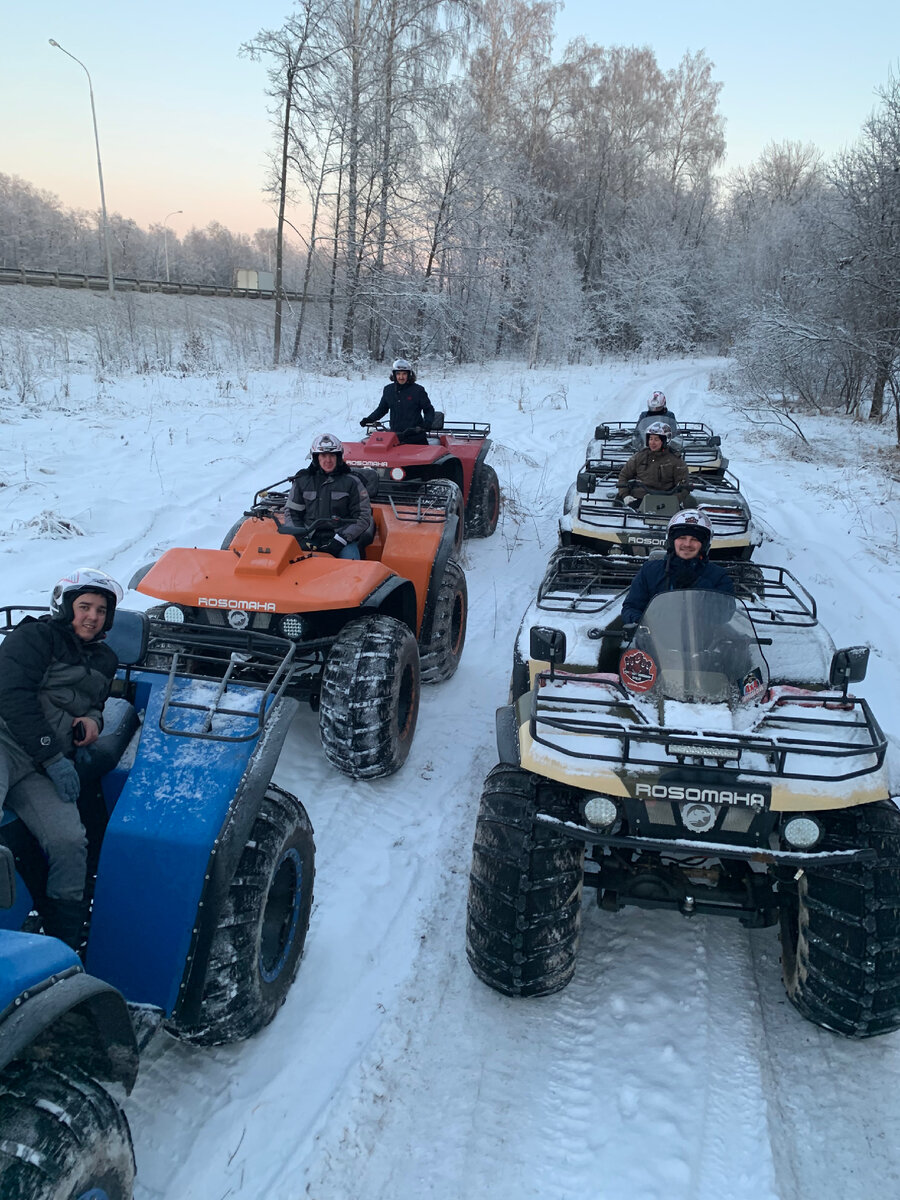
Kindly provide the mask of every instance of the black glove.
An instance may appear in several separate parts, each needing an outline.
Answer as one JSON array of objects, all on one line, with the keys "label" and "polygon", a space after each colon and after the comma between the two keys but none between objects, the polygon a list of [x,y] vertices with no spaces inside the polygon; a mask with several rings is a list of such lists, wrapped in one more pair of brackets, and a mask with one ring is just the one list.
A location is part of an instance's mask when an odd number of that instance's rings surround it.
[{"label": "black glove", "polygon": [[623,497],[618,496],[614,496],[611,502],[613,506],[623,507],[624,503]]},{"label": "black glove", "polygon": [[371,417],[365,417],[360,419],[359,423],[361,427],[366,427],[372,423]]},{"label": "black glove", "polygon": [[623,638],[622,637],[623,642],[632,640],[635,632],[638,626],[638,622],[623,622],[622,628]]},{"label": "black glove", "polygon": [[74,804],[78,799],[81,787],[80,779],[74,764],[71,760],[65,757],[61,757],[56,761],[44,764],[45,771],[63,800]]},{"label": "black glove", "polygon": [[323,551],[337,557],[345,547],[347,543],[335,535],[327,544],[322,547]]}]

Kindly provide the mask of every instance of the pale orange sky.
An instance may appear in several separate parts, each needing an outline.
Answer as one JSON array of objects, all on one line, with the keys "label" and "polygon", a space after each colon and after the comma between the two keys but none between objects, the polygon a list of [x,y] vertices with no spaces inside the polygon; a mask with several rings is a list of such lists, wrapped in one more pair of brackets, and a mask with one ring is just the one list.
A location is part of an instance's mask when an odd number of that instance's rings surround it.
[{"label": "pale orange sky", "polygon": [[[99,196],[87,80],[81,68],[47,42],[52,37],[86,64],[93,81],[108,206],[147,227],[179,208],[167,225],[176,234],[217,221],[235,231],[251,233],[275,222],[262,194],[267,154],[275,141],[267,118],[264,68],[237,56],[238,47],[263,28],[277,28],[290,7],[286,0],[149,2],[145,0],[36,0],[30,5],[6,5],[0,23],[5,62],[0,78],[0,169],[56,194],[65,206],[96,210]],[[875,87],[886,82],[900,44],[900,5],[882,0],[859,0],[849,21],[846,6],[762,0],[742,11],[716,3],[680,6],[656,0],[630,6],[571,0],[557,19],[559,46],[579,34],[597,43],[651,45],[663,70],[672,69],[687,50],[705,49],[722,83],[721,109],[727,120],[728,166],[752,162],[769,140],[812,141],[829,155],[852,140],[876,102]]]}]

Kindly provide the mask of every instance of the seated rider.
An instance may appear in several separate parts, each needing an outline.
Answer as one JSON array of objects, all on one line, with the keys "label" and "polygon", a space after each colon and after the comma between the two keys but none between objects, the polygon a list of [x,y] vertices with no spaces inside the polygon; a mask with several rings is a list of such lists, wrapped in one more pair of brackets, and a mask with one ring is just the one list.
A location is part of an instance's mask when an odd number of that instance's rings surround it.
[{"label": "seated rider", "polygon": [[360,420],[360,426],[371,425],[389,413],[389,428],[398,435],[399,441],[404,444],[427,444],[427,431],[431,428],[435,411],[424,388],[416,382],[416,375],[407,359],[399,358],[393,362],[390,378],[392,382],[385,386],[380,402],[372,413]]},{"label": "seated rider", "polygon": [[648,560],[636,575],[623,602],[622,619],[625,626],[638,624],[651,599],[664,592],[694,588],[734,595],[732,579],[724,569],[709,561],[708,554],[712,533],[709,518],[699,509],[674,514],[667,526],[666,557]]},{"label": "seated rider", "polygon": [[673,412],[668,409],[666,395],[661,391],[654,391],[648,402],[647,409],[642,412],[637,419],[636,425],[648,418],[666,422],[672,430],[672,436],[677,435],[678,430],[677,421]]},{"label": "seated rider", "polygon": [[626,462],[620,471],[617,482],[617,495],[614,502],[621,503],[629,496],[628,503],[636,507],[647,493],[647,489],[666,490],[678,489],[687,494],[691,486],[688,469],[683,459],[667,445],[671,436],[671,428],[663,422],[654,422],[645,430],[646,445]]},{"label": "seated rider", "polygon": [[80,949],[89,909],[87,886],[87,837],[78,806],[81,784],[75,762],[76,752],[95,743],[103,727],[102,711],[118,666],[116,654],[104,641],[123,593],[120,585],[103,571],[82,566],[59,581],[52,591],[49,616],[25,617],[0,643],[0,807],[14,812],[38,842],[48,864],[43,893],[34,896],[45,934],[57,937],[76,950]]},{"label": "seated rider", "polygon": [[326,433],[315,438],[311,444],[311,463],[295,476],[286,507],[290,524],[311,527],[316,520],[326,522],[325,528],[319,532],[320,549],[340,558],[357,559],[362,558],[359,541],[371,534],[374,527],[369,493],[365,486],[343,461],[343,446],[338,438]]}]

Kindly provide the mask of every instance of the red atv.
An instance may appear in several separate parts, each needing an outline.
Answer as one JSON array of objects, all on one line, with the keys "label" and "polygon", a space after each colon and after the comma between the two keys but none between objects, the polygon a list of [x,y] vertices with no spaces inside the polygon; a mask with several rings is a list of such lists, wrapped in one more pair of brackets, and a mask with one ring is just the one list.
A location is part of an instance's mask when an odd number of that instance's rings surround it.
[{"label": "red atv", "polygon": [[489,437],[490,424],[480,422],[463,422],[445,426],[443,413],[436,411],[426,445],[402,444],[397,434],[381,424],[371,426],[372,430],[363,442],[344,442],[344,460],[349,466],[375,468],[380,479],[399,488],[419,489],[424,481],[445,480],[455,485],[456,491],[451,501],[451,511],[464,513],[465,535],[472,537],[490,537],[496,529],[501,505],[499,481],[495,470],[484,461],[491,444]]}]

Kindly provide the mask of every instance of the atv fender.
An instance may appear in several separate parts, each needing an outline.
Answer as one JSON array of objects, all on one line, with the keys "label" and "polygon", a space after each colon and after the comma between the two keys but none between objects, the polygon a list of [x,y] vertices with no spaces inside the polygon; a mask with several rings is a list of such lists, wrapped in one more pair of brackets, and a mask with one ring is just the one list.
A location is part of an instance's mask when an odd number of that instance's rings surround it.
[{"label": "atv fender", "polygon": [[[120,1082],[130,1093],[138,1073],[138,1048],[125,1001],[116,988],[85,973],[76,953],[57,940],[41,935],[2,931],[0,935],[0,961],[3,967],[0,988],[0,1071],[40,1041],[42,1057],[51,1052],[99,1080]],[[54,1029],[63,1017],[69,1018],[56,1038]]]},{"label": "atv fender", "polygon": [[[243,741],[230,741],[164,734],[159,728],[167,677],[140,671],[131,673],[138,686],[137,706],[146,708],[136,757],[104,835],[87,956],[87,969],[114,984],[129,1001],[153,1005],[167,1015],[188,1013],[200,1001],[208,949],[228,885],[255,819],[298,702],[284,697],[272,703],[262,734]],[[234,704],[258,700],[259,692],[237,686],[229,691]]]},{"label": "atv fender", "polygon": [[497,708],[495,718],[499,763],[520,766],[518,721],[515,703]]}]

